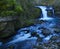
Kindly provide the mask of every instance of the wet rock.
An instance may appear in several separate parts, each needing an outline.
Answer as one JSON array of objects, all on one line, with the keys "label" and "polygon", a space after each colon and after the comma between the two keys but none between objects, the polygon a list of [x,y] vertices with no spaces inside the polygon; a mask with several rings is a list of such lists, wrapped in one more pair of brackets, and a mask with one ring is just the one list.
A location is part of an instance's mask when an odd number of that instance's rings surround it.
[{"label": "wet rock", "polygon": [[29,30],[21,30],[26,33],[26,34],[30,32]]},{"label": "wet rock", "polygon": [[60,33],[60,28],[54,28],[54,32],[56,33]]},{"label": "wet rock", "polygon": [[44,43],[37,46],[40,47],[40,45],[42,49],[58,49],[58,45],[55,43],[52,42],[48,43]]},{"label": "wet rock", "polygon": [[52,33],[51,32],[50,30],[46,28],[42,28],[41,31],[42,29],[42,34],[46,36],[47,36]]},{"label": "wet rock", "polygon": [[60,37],[56,35],[55,35],[53,36],[52,36],[50,40],[54,42],[59,42],[60,40],[59,41]]},{"label": "wet rock", "polygon": [[35,24],[42,24],[46,21],[36,19],[35,22]]},{"label": "wet rock", "polygon": [[43,47],[44,46],[40,45],[35,48],[39,49],[43,49]]},{"label": "wet rock", "polygon": [[37,36],[37,32],[33,32],[32,31],[31,36],[35,37],[33,36]]}]

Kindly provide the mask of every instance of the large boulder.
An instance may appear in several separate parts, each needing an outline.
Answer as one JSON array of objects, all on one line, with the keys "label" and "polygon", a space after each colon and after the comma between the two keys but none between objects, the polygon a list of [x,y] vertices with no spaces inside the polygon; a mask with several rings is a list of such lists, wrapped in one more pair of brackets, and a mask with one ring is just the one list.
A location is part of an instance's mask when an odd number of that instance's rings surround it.
[{"label": "large boulder", "polygon": [[14,20],[15,22],[16,18],[8,17],[2,17],[4,18],[0,17],[0,38],[5,38],[9,36],[10,36],[16,32],[15,29]]},{"label": "large boulder", "polygon": [[42,32],[43,35],[46,36],[47,36],[51,34],[51,31],[49,29],[45,28],[41,28]]}]

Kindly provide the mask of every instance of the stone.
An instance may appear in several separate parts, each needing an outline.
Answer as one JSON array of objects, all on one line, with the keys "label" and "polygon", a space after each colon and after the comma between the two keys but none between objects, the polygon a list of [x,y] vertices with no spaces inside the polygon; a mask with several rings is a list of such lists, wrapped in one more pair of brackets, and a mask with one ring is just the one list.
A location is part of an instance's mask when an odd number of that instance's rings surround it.
[{"label": "stone", "polygon": [[46,36],[47,36],[52,33],[51,32],[50,30],[46,28],[42,28],[41,31],[42,29],[42,34]]},{"label": "stone", "polygon": [[7,24],[7,22],[0,22],[0,31],[4,30]]},{"label": "stone", "polygon": [[60,33],[60,28],[54,28],[54,32],[56,33]]},{"label": "stone", "polygon": [[16,32],[15,28],[16,30],[15,26],[16,27],[14,22],[17,20],[17,17],[11,16],[7,16],[5,17],[0,17],[0,38],[2,39],[10,36],[16,33]]},{"label": "stone", "polygon": [[37,35],[37,32],[33,32],[32,31],[31,36],[33,36],[33,37]]},{"label": "stone", "polygon": [[5,38],[9,36],[10,36],[15,33],[14,26],[15,25],[11,22],[8,22],[5,27],[4,30],[2,30],[0,34],[0,38]]},{"label": "stone", "polygon": [[51,37],[50,40],[52,43],[59,43],[60,39],[60,37],[56,35],[55,35]]}]

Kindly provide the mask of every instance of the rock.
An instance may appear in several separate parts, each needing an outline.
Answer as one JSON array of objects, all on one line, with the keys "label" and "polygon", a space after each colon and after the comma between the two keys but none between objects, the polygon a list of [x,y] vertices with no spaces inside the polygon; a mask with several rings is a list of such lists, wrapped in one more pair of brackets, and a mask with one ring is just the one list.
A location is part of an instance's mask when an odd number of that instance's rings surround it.
[{"label": "rock", "polygon": [[0,31],[4,30],[7,24],[7,22],[0,22]]},{"label": "rock", "polygon": [[46,36],[47,36],[52,33],[51,32],[50,30],[46,28],[42,28],[41,31],[42,29],[42,34]]},{"label": "rock", "polygon": [[17,21],[17,17],[13,16],[7,16],[5,17],[0,17],[0,37],[1,39],[4,38],[8,37],[14,34],[15,34],[16,30],[15,31],[16,27],[14,22]]},{"label": "rock", "polygon": [[37,32],[33,32],[32,31],[31,36],[33,36],[33,37],[37,35]]},{"label": "rock", "polygon": [[39,49],[43,49],[43,48],[42,44],[40,47],[40,45],[35,48]]},{"label": "rock", "polygon": [[60,39],[59,36],[55,35],[51,37],[50,40],[53,41],[57,42],[58,39]]},{"label": "rock", "polygon": [[54,32],[56,33],[60,33],[60,28],[54,28]]},{"label": "rock", "polygon": [[15,33],[15,32],[14,28],[15,30],[14,25],[12,22],[7,22],[7,23],[3,29],[3,26],[5,25],[2,26],[3,30],[1,31],[0,32],[0,38],[5,38],[9,36],[10,36]]},{"label": "rock", "polygon": [[29,30],[22,30],[22,32],[24,32],[26,34],[30,32]]}]

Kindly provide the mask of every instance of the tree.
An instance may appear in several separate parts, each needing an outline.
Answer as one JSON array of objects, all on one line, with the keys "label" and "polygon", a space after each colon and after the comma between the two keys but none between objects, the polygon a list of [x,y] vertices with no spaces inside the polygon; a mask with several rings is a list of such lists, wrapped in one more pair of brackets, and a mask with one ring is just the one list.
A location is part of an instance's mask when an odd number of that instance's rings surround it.
[{"label": "tree", "polygon": [[18,7],[16,0],[0,0],[0,16],[14,16],[18,15],[18,12],[19,14],[22,10],[22,8],[20,4]]}]

